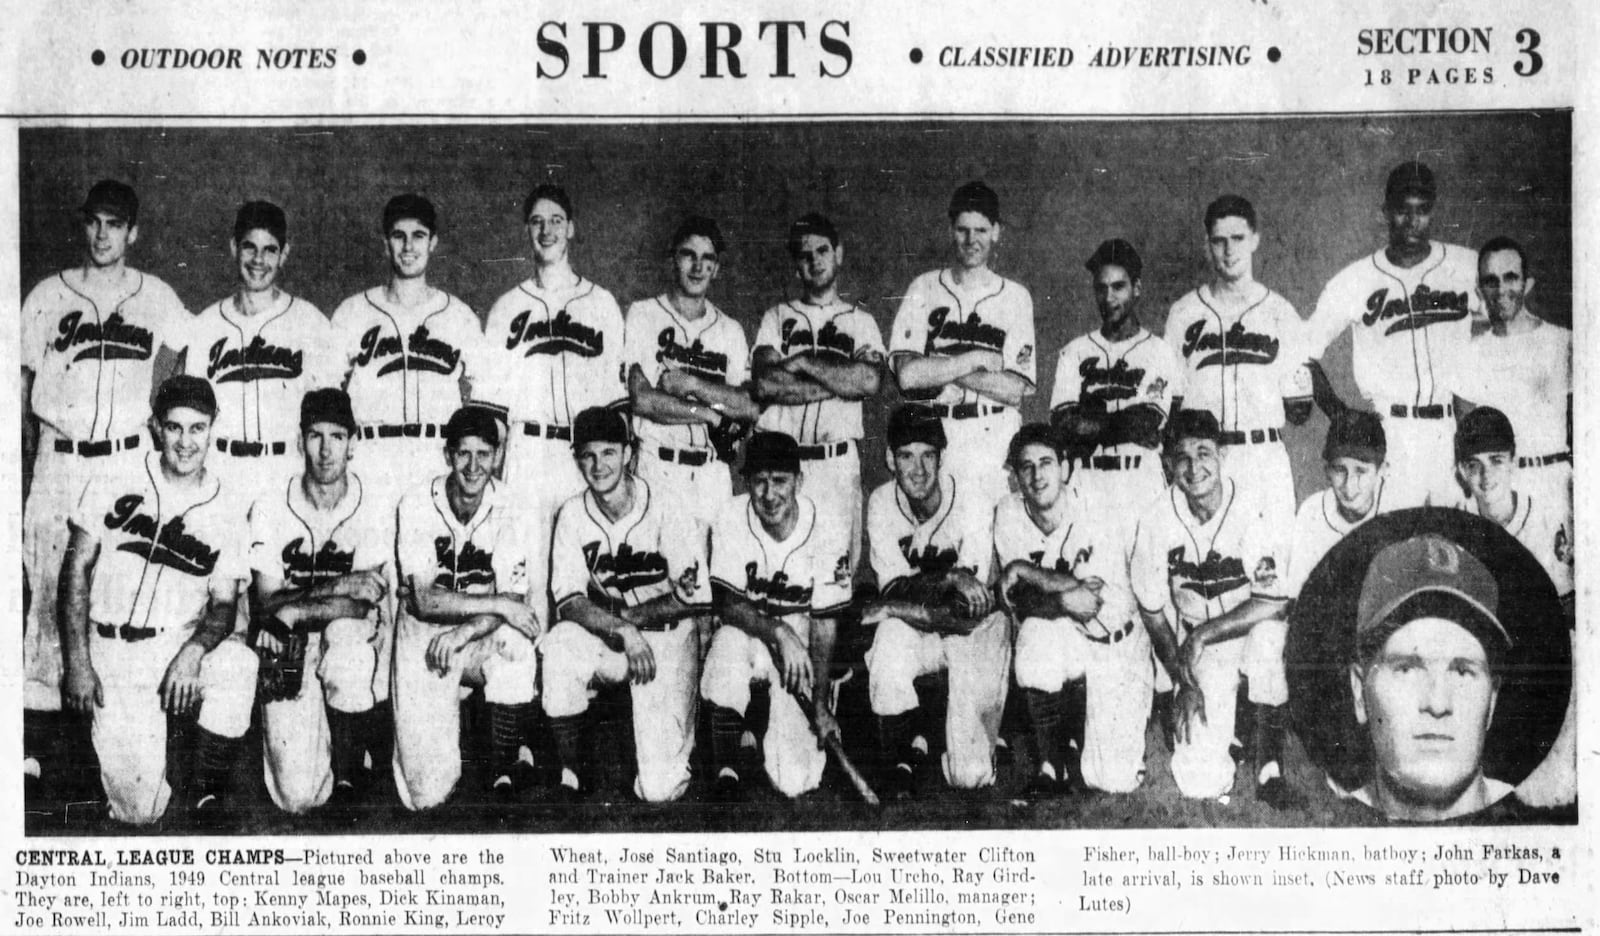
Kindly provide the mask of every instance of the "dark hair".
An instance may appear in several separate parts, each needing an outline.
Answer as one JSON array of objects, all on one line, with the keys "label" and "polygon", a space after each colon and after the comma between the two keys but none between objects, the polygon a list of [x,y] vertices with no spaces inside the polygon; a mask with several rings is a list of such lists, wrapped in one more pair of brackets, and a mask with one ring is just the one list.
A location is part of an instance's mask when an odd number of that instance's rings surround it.
[{"label": "dark hair", "polygon": [[967,183],[958,188],[953,195],[948,210],[949,220],[953,223],[960,214],[971,211],[983,214],[991,223],[1000,224],[999,201],[997,193],[983,182],[975,180]]},{"label": "dark hair", "polygon": [[1508,236],[1501,235],[1492,238],[1484,243],[1479,249],[1478,253],[1480,261],[1493,253],[1508,251],[1516,253],[1519,259],[1523,276],[1525,280],[1531,271],[1524,247],[1516,240]]},{"label": "dark hair", "polygon": [[1204,228],[1208,234],[1216,222],[1227,217],[1239,217],[1246,221],[1252,231],[1257,229],[1257,214],[1251,202],[1240,196],[1233,194],[1226,194],[1214,200],[1206,209],[1204,216]]},{"label": "dark hair", "polygon": [[836,249],[840,239],[836,228],[828,218],[816,211],[804,215],[793,223],[788,231],[787,248],[792,258],[798,256],[802,239],[809,235],[824,237]]},{"label": "dark hair", "polygon": [[416,221],[428,230],[430,234],[437,235],[438,231],[436,210],[431,202],[423,196],[413,193],[407,193],[390,198],[383,211],[382,222],[382,232],[386,237],[395,224],[402,220],[411,219]]},{"label": "dark hair", "polygon": [[493,447],[498,447],[500,443],[499,425],[493,412],[485,408],[469,405],[459,408],[451,417],[444,428],[444,439],[447,447],[454,451],[465,437],[477,437]]},{"label": "dark hair", "polygon": [[575,211],[572,201],[563,187],[550,183],[544,183],[534,187],[523,202],[522,221],[526,223],[536,203],[541,200],[548,200],[558,205],[564,212],[568,220],[575,220]]},{"label": "dark hair", "polygon": [[684,219],[674,231],[667,245],[667,253],[669,257],[675,254],[679,247],[688,239],[698,236],[706,238],[712,243],[713,249],[719,255],[725,251],[726,243],[719,226],[713,219],[700,215],[693,215]]},{"label": "dark hair", "polygon": [[282,208],[270,202],[257,200],[248,202],[241,206],[236,215],[232,239],[237,245],[251,230],[264,229],[282,245],[287,243],[287,225],[286,216]]},{"label": "dark hair", "polygon": [[1010,467],[1016,467],[1019,462],[1026,447],[1033,445],[1045,446],[1055,452],[1058,458],[1062,458],[1063,452],[1061,434],[1048,425],[1043,423],[1029,423],[1022,426],[1009,442],[1006,463]]}]

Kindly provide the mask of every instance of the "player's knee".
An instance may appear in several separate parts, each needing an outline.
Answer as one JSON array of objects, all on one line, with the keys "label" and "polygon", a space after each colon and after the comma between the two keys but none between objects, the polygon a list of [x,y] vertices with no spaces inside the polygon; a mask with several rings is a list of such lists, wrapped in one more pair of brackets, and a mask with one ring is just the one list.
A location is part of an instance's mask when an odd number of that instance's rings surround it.
[{"label": "player's knee", "polygon": [[642,801],[655,803],[676,801],[684,795],[689,785],[690,773],[687,763],[681,764],[659,765],[651,769],[641,765],[635,784],[635,793]]},{"label": "player's knee", "polygon": [[363,712],[372,708],[376,701],[373,685],[377,661],[376,650],[364,639],[335,639],[330,626],[318,671],[323,686],[324,698],[329,707],[342,712]]},{"label": "player's knee", "polygon": [[1023,688],[1050,691],[1059,690],[1066,679],[1057,650],[1046,638],[1046,629],[1054,623],[1030,617],[1022,623],[1018,634],[1014,667],[1017,684]]},{"label": "player's knee", "polygon": [[259,663],[257,655],[240,641],[228,639],[207,654],[202,665],[202,702],[198,719],[201,726],[214,733],[226,737],[241,737],[248,730],[255,694]]},{"label": "player's knee", "polygon": [[971,752],[959,754],[948,752],[943,757],[943,766],[946,779],[950,786],[959,789],[976,789],[991,785],[994,781],[994,771],[991,752],[984,752],[983,757]]},{"label": "player's knee", "polygon": [[486,658],[482,665],[484,699],[489,703],[512,705],[528,703],[535,699],[538,661],[531,642],[521,634],[515,634],[514,639],[506,638],[499,651]]}]

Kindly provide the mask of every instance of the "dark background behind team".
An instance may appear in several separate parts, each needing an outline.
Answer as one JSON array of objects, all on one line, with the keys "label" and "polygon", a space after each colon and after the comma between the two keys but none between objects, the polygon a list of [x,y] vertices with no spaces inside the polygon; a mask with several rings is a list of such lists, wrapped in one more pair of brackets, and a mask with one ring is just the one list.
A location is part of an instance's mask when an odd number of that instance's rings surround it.
[{"label": "dark background behind team", "polygon": [[[106,176],[128,181],[140,195],[139,238],[129,262],[166,280],[193,312],[233,291],[237,274],[227,245],[238,204],[260,197],[285,207],[293,249],[283,285],[330,314],[343,298],[387,279],[379,219],[386,199],[405,190],[423,193],[439,207],[441,245],[429,268],[429,282],[458,295],[483,316],[496,297],[528,275],[528,245],[519,214],[527,190],[547,179],[567,186],[576,203],[575,269],[628,303],[665,289],[665,239],[686,213],[716,217],[730,241],[711,299],[753,334],[764,309],[797,293],[783,240],[789,224],[805,211],[822,210],[839,225],[846,247],[841,291],[873,312],[887,340],[901,293],[916,275],[951,258],[945,205],[957,184],[981,177],[1000,193],[1004,232],[992,265],[1033,292],[1039,392],[1024,405],[1025,419],[1046,417],[1057,353],[1067,341],[1099,324],[1082,264],[1100,241],[1117,235],[1132,240],[1144,257],[1142,320],[1160,335],[1169,304],[1207,278],[1201,219],[1206,203],[1229,191],[1253,200],[1264,232],[1254,273],[1306,317],[1332,274],[1387,242],[1379,207],[1387,170],[1409,158],[1430,163],[1441,182],[1432,238],[1475,248],[1492,235],[1510,234],[1528,247],[1539,315],[1567,327],[1571,319],[1571,114],[1564,112],[1203,120],[718,123],[109,129],[31,128],[20,131],[20,273],[24,290],[56,270],[82,262],[82,235],[75,212],[89,183]],[[1323,485],[1319,452],[1326,423],[1320,415],[1286,431],[1299,500]],[[886,480],[881,435],[893,390],[866,407],[865,479],[869,488]],[[1329,349],[1327,369],[1341,395],[1353,400],[1348,332]]]}]

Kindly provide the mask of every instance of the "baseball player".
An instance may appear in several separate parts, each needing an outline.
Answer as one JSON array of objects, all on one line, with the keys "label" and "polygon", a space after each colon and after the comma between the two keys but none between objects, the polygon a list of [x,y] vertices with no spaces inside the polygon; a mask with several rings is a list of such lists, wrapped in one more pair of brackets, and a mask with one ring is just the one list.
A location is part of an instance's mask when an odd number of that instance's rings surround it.
[{"label": "baseball player", "polygon": [[[719,802],[738,801],[744,795],[737,757],[754,685],[766,687],[770,707],[763,747],[765,771],[773,786],[786,797],[795,798],[818,787],[827,760],[819,738],[839,732],[831,709],[830,678],[837,616],[853,599],[847,528],[831,526],[812,498],[801,493],[803,478],[797,442],[784,434],[760,432],[748,439],[742,468],[749,490],[719,512],[711,533],[711,579],[721,621],[704,662],[699,692],[711,707],[712,755],[717,772],[711,796]],[[815,734],[800,700],[815,711]]]},{"label": "baseball player", "polygon": [[[95,182],[79,210],[84,238],[83,262],[40,281],[28,294],[22,305],[20,341],[24,481],[23,558],[31,600],[24,624],[23,704],[29,714],[62,710],[62,668],[57,587],[68,537],[68,520],[89,477],[101,471],[124,476],[141,465],[156,351],[162,344],[181,350],[190,315],[166,283],[127,265],[127,252],[138,240],[139,201],[133,188],[112,179]],[[42,715],[25,716],[24,774],[39,777],[58,734]]]},{"label": "baseball player", "polygon": [[551,590],[555,597],[557,622],[541,646],[543,673],[542,707],[551,720],[563,766],[561,782],[566,791],[581,791],[586,716],[596,683],[632,683],[634,736],[639,771],[632,790],[641,801],[658,802],[679,799],[689,787],[700,657],[697,626],[686,619],[710,609],[705,532],[690,514],[669,509],[631,469],[634,448],[626,418],[618,410],[595,407],[579,413],[573,425],[572,453],[588,489],[568,500],[558,512],[552,549]]},{"label": "baseball player", "polygon": [[501,441],[496,417],[481,407],[461,407],[443,427],[444,455],[451,470],[403,496],[396,513],[399,580],[407,591],[398,616],[393,654],[392,704],[395,727],[394,775],[401,801],[410,810],[427,810],[446,802],[460,779],[459,706],[461,686],[482,687],[491,719],[491,791],[500,800],[516,800],[534,781],[526,731],[536,695],[537,658],[534,643],[541,635],[537,581],[530,577],[522,519],[491,476]]},{"label": "baseball player", "polygon": [[299,450],[304,470],[283,481],[278,491],[256,501],[250,515],[253,614],[260,625],[255,636],[266,676],[276,664],[283,669],[277,684],[264,677],[261,693],[265,783],[274,804],[286,811],[299,814],[337,798],[339,805],[353,805],[373,787],[364,760],[369,751],[376,767],[389,763],[392,729],[387,720],[388,670],[378,668],[378,647],[390,631],[378,622],[389,610],[394,514],[367,493],[362,477],[349,470],[357,427],[348,396],[338,388],[319,388],[306,394],[300,406]]},{"label": "baseball player", "polygon": [[1237,195],[1222,195],[1208,206],[1203,219],[1212,280],[1180,298],[1169,310],[1165,334],[1166,341],[1184,365],[1183,388],[1173,406],[1206,410],[1218,419],[1234,478],[1250,478],[1274,522],[1289,524],[1296,508],[1292,468],[1280,435],[1285,418],[1298,426],[1309,417],[1312,406],[1310,376],[1301,366],[1300,345],[1302,322],[1288,300],[1254,279],[1253,256],[1261,244],[1257,215],[1252,203]]},{"label": "baseball player", "polygon": [[797,440],[812,488],[835,493],[819,502],[817,506],[851,529],[852,567],[859,559],[862,515],[860,445],[863,435],[862,400],[878,393],[885,356],[884,342],[875,319],[857,304],[840,300],[837,280],[845,255],[837,229],[827,217],[811,212],[792,224],[787,243],[802,294],[765,312],[756,335],[752,361],[755,399],[764,406],[756,427],[789,435]]},{"label": "baseball player", "polygon": [[669,241],[668,257],[672,267],[672,283],[667,293],[633,303],[627,311],[624,356],[628,369],[627,383],[639,448],[637,472],[668,505],[697,512],[708,524],[713,513],[733,493],[727,460],[732,458],[731,442],[724,441],[725,451],[719,452],[715,442],[736,437],[740,426],[749,427],[760,413],[746,391],[750,353],[742,327],[706,298],[717,275],[726,245],[719,226],[709,218],[694,216],[680,224]]},{"label": "baseball player", "polygon": [[1571,444],[1572,394],[1571,331],[1540,319],[1527,305],[1534,285],[1523,246],[1508,237],[1495,237],[1480,247],[1478,291],[1492,327],[1470,341],[1458,394],[1476,404],[1493,406],[1511,418],[1523,454],[1518,456],[1519,486],[1542,494],[1560,505],[1560,514],[1572,521],[1572,467]]},{"label": "baseball player", "polygon": [[1051,398],[1052,423],[1095,441],[1094,452],[1073,468],[1073,481],[1091,501],[1122,507],[1133,516],[1166,489],[1159,456],[1160,432],[1183,378],[1182,366],[1170,347],[1142,326],[1138,313],[1143,263],[1136,249],[1124,239],[1101,242],[1086,263],[1103,326],[1068,342],[1058,357]]},{"label": "baseball player", "polygon": [[899,307],[890,338],[890,361],[905,399],[930,403],[944,421],[949,457],[943,468],[993,506],[1008,490],[1008,475],[1001,461],[1007,443],[1021,425],[1020,404],[1035,391],[1036,373],[1033,302],[1027,289],[990,269],[990,259],[1002,233],[998,195],[984,183],[976,181],[960,186],[953,195],[948,212],[955,257],[949,267],[922,274],[911,283]]},{"label": "baseball player", "polygon": [[[1259,625],[1283,617],[1286,602],[1281,575],[1286,555],[1281,541],[1286,525],[1272,517],[1248,487],[1257,479],[1227,473],[1221,427],[1210,411],[1194,409],[1176,412],[1167,426],[1165,456],[1175,483],[1138,518],[1129,573],[1139,608],[1158,660],[1177,688],[1176,744],[1170,768],[1181,793],[1190,798],[1220,798],[1231,792],[1236,767],[1228,749],[1234,737],[1236,696],[1241,675],[1248,679],[1252,704],[1281,707],[1287,700],[1279,627]],[[1178,620],[1169,620],[1166,608],[1170,601]]]},{"label": "baseball player", "polygon": [[442,439],[443,424],[462,402],[460,381],[482,379],[483,336],[478,318],[462,301],[428,283],[427,267],[439,243],[437,213],[429,200],[412,193],[393,197],[383,209],[382,226],[390,269],[389,282],[346,299],[333,314],[334,341],[346,359],[347,386],[363,440],[376,443],[362,448],[363,477],[373,495],[386,504],[393,504],[411,488],[432,480]]},{"label": "baseball player", "polygon": [[314,305],[283,290],[280,284],[291,250],[284,210],[268,201],[251,201],[238,209],[229,248],[237,266],[238,290],[206,308],[189,324],[185,372],[211,381],[222,403],[221,422],[215,427],[214,442],[221,457],[213,458],[213,468],[235,474],[236,491],[258,497],[281,493],[281,484],[300,467],[295,416],[305,392],[319,386],[337,386],[343,378],[345,361],[340,357],[327,319]]},{"label": "baseball player", "polygon": [[1307,325],[1305,352],[1317,359],[1346,327],[1352,330],[1352,362],[1356,385],[1384,421],[1390,466],[1388,495],[1396,508],[1426,505],[1450,506],[1460,499],[1452,471],[1452,439],[1456,421],[1452,397],[1461,387],[1458,365],[1465,360],[1471,333],[1471,317],[1480,313],[1477,255],[1472,250],[1428,239],[1437,191],[1434,174],[1426,164],[1412,161],[1396,166],[1387,179],[1383,212],[1389,231],[1389,245],[1341,270],[1326,286]]},{"label": "baseball player", "polygon": [[[1133,530],[1131,515],[1105,512],[1083,489],[1068,483],[1074,470],[1060,449],[1057,434],[1042,424],[1026,424],[1012,441],[1008,455],[1020,492],[1001,501],[994,518],[994,548],[1003,567],[998,592],[1021,622],[1016,639],[1016,681],[1024,692],[1039,752],[1039,766],[1027,795],[1032,800],[1069,794],[1077,768],[1086,786],[1107,792],[1132,792],[1144,780],[1145,726],[1149,717],[1153,685],[1150,640],[1139,617],[1128,572]],[[1081,769],[1060,739],[1068,684],[1083,680],[1086,706],[1081,729],[1073,725]]]},{"label": "baseball player", "polygon": [[1368,520],[1391,509],[1387,495],[1387,443],[1381,419],[1374,413],[1349,409],[1332,418],[1321,455],[1328,487],[1307,497],[1297,512],[1293,526],[1286,579],[1287,596],[1297,599],[1308,577],[1332,547]]},{"label": "baseball player", "polygon": [[196,714],[198,731],[191,782],[183,797],[196,824],[221,817],[227,777],[251,718],[258,661],[242,640],[230,639],[241,581],[246,579],[245,506],[206,465],[217,402],[208,382],[182,374],[163,383],[156,396],[150,431],[159,451],[90,480],[69,521],[70,539],[61,576],[66,701],[73,710],[92,715],[92,736],[112,820],[133,825],[150,825],[163,818],[173,791],[167,780],[167,717]]},{"label": "baseball player", "polygon": [[863,623],[878,623],[867,657],[870,705],[879,723],[880,739],[888,764],[885,794],[899,800],[912,796],[916,768],[928,752],[927,739],[914,733],[919,720],[916,678],[945,670],[950,676],[943,775],[951,786],[973,790],[995,782],[994,753],[1007,693],[1011,647],[1009,622],[992,601],[993,509],[983,492],[976,491],[971,481],[943,472],[943,454],[949,450],[944,421],[926,406],[902,405],[891,416],[886,435],[895,479],[874,489],[867,504],[871,560],[882,598],[863,611]]}]

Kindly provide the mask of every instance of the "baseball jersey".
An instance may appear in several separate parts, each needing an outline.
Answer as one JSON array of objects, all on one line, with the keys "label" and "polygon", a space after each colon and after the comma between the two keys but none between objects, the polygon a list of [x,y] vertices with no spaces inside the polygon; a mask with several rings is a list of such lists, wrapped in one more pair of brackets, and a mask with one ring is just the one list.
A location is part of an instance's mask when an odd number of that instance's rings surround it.
[{"label": "baseball jersey", "polygon": [[[475,514],[465,523],[458,521],[449,504],[447,489],[448,475],[440,475],[424,487],[415,488],[402,498],[396,511],[396,542],[401,582],[414,581],[415,587],[481,595],[499,593],[527,594],[530,590],[528,554],[517,514],[492,480]],[[532,602],[536,614],[544,602]]]},{"label": "baseball jersey", "polygon": [[1129,518],[1092,514],[1088,500],[1072,485],[1060,494],[1070,500],[1064,518],[1055,530],[1047,533],[1036,524],[1020,494],[1009,495],[998,504],[994,518],[994,546],[1001,566],[1021,559],[1045,570],[1070,573],[1080,581],[1098,576],[1104,583],[1099,593],[1103,605],[1093,622],[1078,625],[1094,636],[1107,636],[1137,618],[1135,600],[1128,572],[1133,532]]},{"label": "baseball jersey", "polygon": [[445,423],[462,402],[460,379],[482,379],[483,336],[477,317],[462,301],[440,290],[430,307],[413,311],[386,303],[381,286],[344,300],[333,315],[332,324],[336,345],[343,352],[349,373],[347,389],[356,419],[364,425],[420,423]]},{"label": "baseball jersey", "polygon": [[1320,357],[1328,345],[1347,327],[1352,329],[1353,376],[1361,392],[1383,409],[1392,405],[1421,406],[1450,404],[1460,378],[1454,366],[1464,358],[1471,335],[1471,318],[1483,314],[1477,291],[1477,252],[1454,245],[1433,242],[1428,258],[1407,270],[1393,266],[1382,249],[1346,267],[1325,286],[1308,323],[1305,350],[1310,357]]},{"label": "baseball jersey", "polygon": [[582,277],[569,289],[545,289],[530,278],[503,295],[492,306],[485,325],[486,369],[472,387],[473,399],[508,407],[511,420],[570,426],[577,413],[594,406],[607,406],[627,398],[623,360],[624,323],[613,294]]},{"label": "baseball jersey", "polygon": [[[1036,384],[1036,369],[1033,303],[1028,290],[1016,282],[998,276],[980,293],[956,284],[948,268],[920,274],[909,286],[893,323],[889,350],[891,355],[913,353],[928,356],[951,356],[978,349],[999,353],[1005,370],[1024,378],[1030,386]],[[951,383],[937,389],[905,391],[905,399],[947,405],[972,404],[984,401],[983,395]]]},{"label": "baseball jersey", "polygon": [[1567,398],[1572,391],[1572,338],[1570,330],[1545,322],[1538,327],[1525,333],[1500,336],[1488,331],[1473,338],[1469,344],[1457,394],[1477,404],[1499,408],[1511,421],[1519,456],[1538,456],[1568,451]]},{"label": "baseball jersey", "polygon": [[1355,521],[1347,521],[1339,509],[1337,499],[1332,489],[1324,489],[1307,497],[1297,511],[1288,550],[1288,567],[1286,577],[1286,596],[1298,597],[1308,577],[1329,551],[1346,536],[1373,517],[1388,511],[1384,496],[1384,482],[1380,480],[1371,511]]},{"label": "baseball jersey", "polygon": [[[627,311],[624,363],[627,368],[637,364],[653,386],[667,369],[684,370],[700,378],[738,388],[748,381],[749,348],[742,327],[707,301],[703,315],[692,322],[682,317],[665,295],[633,303]],[[633,425],[641,445],[710,448],[707,425],[668,425],[637,416]]]},{"label": "baseball jersey", "polygon": [[[1075,404],[1115,413],[1137,405],[1152,405],[1165,414],[1169,412],[1172,397],[1181,391],[1183,374],[1179,360],[1168,345],[1142,327],[1134,335],[1120,342],[1112,342],[1096,331],[1079,336],[1068,343],[1059,354],[1052,387],[1051,410]],[[1148,451],[1132,442],[1100,449],[1101,453],[1114,455],[1137,454]]]},{"label": "baseball jersey", "polygon": [[[821,306],[793,299],[765,312],[755,337],[755,349],[772,348],[781,361],[809,354],[830,362],[845,364],[886,353],[881,333],[873,317],[857,305],[836,300]],[[805,446],[861,438],[864,434],[861,401],[832,398],[796,405],[774,405],[764,408],[757,422],[758,429],[786,433]]]},{"label": "baseball jersey", "polygon": [[1201,625],[1237,607],[1251,597],[1285,598],[1286,594],[1282,574],[1287,553],[1281,539],[1284,532],[1269,521],[1263,508],[1237,487],[1235,480],[1226,478],[1222,504],[1210,519],[1202,523],[1192,512],[1184,493],[1175,485],[1150,505],[1138,521],[1129,573],[1138,605],[1150,613],[1164,608],[1169,600],[1183,622],[1191,627]]},{"label": "baseball jersey", "polygon": [[1208,410],[1216,416],[1223,431],[1229,432],[1282,427],[1285,420],[1283,400],[1310,394],[1296,385],[1295,372],[1303,361],[1301,319],[1286,299],[1264,286],[1260,298],[1240,310],[1229,309],[1220,303],[1206,284],[1180,298],[1168,311],[1165,340],[1184,368],[1181,393],[1184,408]]},{"label": "baseball jersey", "polygon": [[681,511],[672,511],[654,497],[648,483],[636,477],[634,503],[631,512],[612,523],[588,490],[567,500],[557,514],[552,548],[550,589],[556,607],[583,595],[606,608],[633,607],[672,592],[687,605],[710,605],[710,590],[703,529]]},{"label": "baseball jersey", "polygon": [[238,502],[225,490],[218,475],[206,470],[196,490],[172,484],[162,474],[160,453],[150,451],[132,471],[97,476],[84,488],[70,521],[100,546],[90,585],[89,614],[92,623],[167,630],[195,625],[203,617],[212,582],[238,582],[247,578],[246,505]]},{"label": "baseball jersey", "polygon": [[223,299],[204,309],[189,325],[185,372],[211,381],[220,407],[213,434],[222,440],[254,442],[290,442],[298,436],[300,404],[307,390],[340,385],[346,365],[334,342],[332,329],[324,315],[309,302],[283,293],[275,308],[252,315],[242,314],[235,296]]},{"label": "baseball jersey", "polygon": [[[1564,597],[1574,592],[1573,564],[1574,560],[1574,536],[1570,520],[1561,514],[1560,504],[1550,498],[1520,490],[1515,492],[1516,503],[1511,518],[1503,527],[1536,558],[1552,580],[1558,596]],[[1480,515],[1476,501],[1471,499],[1463,505],[1467,511]]]},{"label": "baseball jersey", "polygon": [[35,374],[31,398],[33,413],[63,436],[74,441],[108,440],[143,433],[149,416],[155,351],[163,344],[180,351],[189,344],[184,334],[193,320],[172,289],[154,276],[129,269],[125,281],[129,288],[114,305],[103,306],[69,283],[66,271],[47,278],[29,292],[22,306],[20,365]]},{"label": "baseball jersey", "polygon": [[274,497],[258,499],[250,513],[250,568],[284,583],[289,588],[303,589],[359,571],[379,569],[392,563],[393,513],[366,494],[365,486],[356,474],[350,473],[346,495],[330,510],[320,510],[308,501],[299,473],[288,479]]},{"label": "baseball jersey", "polygon": [[850,566],[849,529],[833,529],[819,515],[813,502],[802,494],[798,498],[796,527],[784,541],[773,540],[755,513],[747,493],[735,498],[718,516],[711,531],[711,582],[750,601],[765,615],[798,624],[801,617],[834,615],[847,607],[852,599],[852,570]]},{"label": "baseball jersey", "polygon": [[895,480],[888,481],[872,491],[868,504],[868,529],[870,537],[870,560],[881,591],[888,592],[897,582],[921,574],[942,575],[956,569],[966,570],[982,582],[990,582],[994,547],[990,513],[950,475],[941,476],[941,503],[933,516],[919,522]]}]

